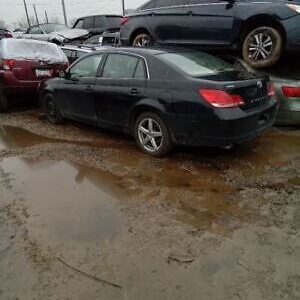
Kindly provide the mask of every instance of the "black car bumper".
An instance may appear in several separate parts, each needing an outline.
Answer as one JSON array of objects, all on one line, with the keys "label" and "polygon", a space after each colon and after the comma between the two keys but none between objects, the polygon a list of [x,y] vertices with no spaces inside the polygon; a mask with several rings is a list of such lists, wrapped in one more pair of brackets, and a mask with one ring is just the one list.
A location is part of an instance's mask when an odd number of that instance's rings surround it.
[{"label": "black car bumper", "polygon": [[278,109],[278,105],[274,103],[264,109],[250,113],[243,113],[240,109],[232,110],[225,110],[217,112],[214,120],[200,120],[186,116],[172,115],[169,119],[172,137],[175,144],[193,146],[198,146],[221,147],[233,144],[239,144],[253,139],[274,124]]}]

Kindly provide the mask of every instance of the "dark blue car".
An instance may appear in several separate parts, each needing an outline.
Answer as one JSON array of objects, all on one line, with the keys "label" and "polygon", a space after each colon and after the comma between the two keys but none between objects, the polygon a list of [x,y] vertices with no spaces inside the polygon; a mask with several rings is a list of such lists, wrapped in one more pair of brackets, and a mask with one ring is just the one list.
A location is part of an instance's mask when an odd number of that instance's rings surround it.
[{"label": "dark blue car", "polygon": [[270,1],[262,1],[230,0],[226,1],[190,0],[151,0],[129,15],[122,19],[121,40],[123,45],[146,46],[156,43],[163,44],[179,44],[187,46],[196,46],[201,48],[218,49],[235,49],[242,52],[244,60],[253,67],[258,68],[269,67],[277,62],[284,51],[300,51],[300,1],[284,1],[280,0]]}]

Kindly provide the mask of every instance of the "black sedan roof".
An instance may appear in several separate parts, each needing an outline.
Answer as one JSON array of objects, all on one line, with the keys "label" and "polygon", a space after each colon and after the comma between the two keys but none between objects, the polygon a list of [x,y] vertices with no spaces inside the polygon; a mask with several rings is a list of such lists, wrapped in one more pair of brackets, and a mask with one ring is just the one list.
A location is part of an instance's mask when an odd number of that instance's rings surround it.
[{"label": "black sedan roof", "polygon": [[[114,53],[126,52],[138,55],[146,56],[147,55],[156,55],[166,53],[172,53],[176,52],[183,51],[183,49],[181,48],[156,48],[128,47],[111,47],[103,50],[101,51],[104,51]],[[190,52],[191,50],[184,49],[186,51]]]}]

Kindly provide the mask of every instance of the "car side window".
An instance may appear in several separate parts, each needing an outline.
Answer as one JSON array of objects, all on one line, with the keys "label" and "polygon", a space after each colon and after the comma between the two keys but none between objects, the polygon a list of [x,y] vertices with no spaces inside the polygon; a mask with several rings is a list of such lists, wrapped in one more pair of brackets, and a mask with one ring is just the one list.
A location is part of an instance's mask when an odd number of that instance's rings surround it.
[{"label": "car side window", "polygon": [[94,27],[94,18],[92,17],[88,17],[84,19],[83,25],[83,29],[90,29]]},{"label": "car side window", "polygon": [[68,58],[72,57],[72,52],[74,51],[67,49],[63,49],[63,51]]},{"label": "car side window", "polygon": [[99,66],[103,57],[103,54],[98,54],[96,55],[89,56],[85,58],[84,58],[76,64],[70,69],[70,76],[71,78],[90,77],[96,77]]},{"label": "car side window", "polygon": [[99,17],[95,17],[95,21],[94,26],[96,28],[101,28],[105,26],[105,22],[103,17],[101,16],[97,16]]},{"label": "car side window", "polygon": [[167,7],[177,6],[186,5],[188,0],[158,0],[155,6],[156,8]]},{"label": "car side window", "polygon": [[102,76],[103,78],[118,79],[130,79],[134,78],[135,73],[139,59],[136,57],[130,55],[118,54],[109,54],[109,55],[106,62],[104,67]]},{"label": "car side window", "polygon": [[146,79],[145,72],[145,64],[142,59],[139,59],[139,61],[136,68],[134,78],[137,79]]},{"label": "car side window", "polygon": [[83,27],[83,20],[81,19],[76,23],[75,28],[80,29],[84,28]]}]

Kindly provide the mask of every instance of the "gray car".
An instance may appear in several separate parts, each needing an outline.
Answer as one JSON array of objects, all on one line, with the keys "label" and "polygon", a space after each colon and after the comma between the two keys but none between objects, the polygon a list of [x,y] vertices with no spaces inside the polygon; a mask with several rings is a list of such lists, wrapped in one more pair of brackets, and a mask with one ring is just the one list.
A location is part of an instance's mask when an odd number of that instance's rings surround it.
[{"label": "gray car", "polygon": [[60,45],[66,43],[85,40],[89,35],[89,31],[82,29],[73,29],[66,26],[62,24],[50,23],[45,24],[41,24],[33,26],[27,29],[26,33],[14,34],[18,38],[22,38],[38,40],[44,41],[53,42]]}]

